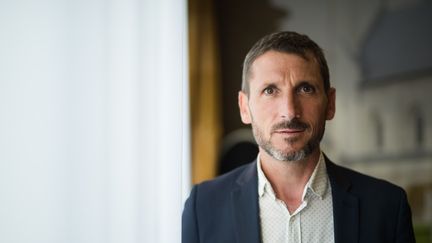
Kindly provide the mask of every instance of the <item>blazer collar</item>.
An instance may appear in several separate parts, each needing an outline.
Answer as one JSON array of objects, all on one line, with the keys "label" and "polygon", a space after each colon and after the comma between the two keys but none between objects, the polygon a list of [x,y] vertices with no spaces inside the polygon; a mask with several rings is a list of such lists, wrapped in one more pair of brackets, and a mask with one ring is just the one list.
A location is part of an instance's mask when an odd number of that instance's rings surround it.
[{"label": "blazer collar", "polygon": [[352,243],[358,242],[359,228],[359,203],[358,198],[350,193],[351,183],[350,179],[346,175],[343,168],[335,164],[325,157],[326,161],[328,175],[330,180],[332,191],[333,207],[334,229],[335,243],[354,242]]},{"label": "blazer collar", "polygon": [[233,208],[237,242],[242,242],[259,243],[261,240],[259,218],[258,196],[257,185],[258,187],[256,160],[252,163],[248,164],[243,172],[239,177],[231,193],[232,203]]}]

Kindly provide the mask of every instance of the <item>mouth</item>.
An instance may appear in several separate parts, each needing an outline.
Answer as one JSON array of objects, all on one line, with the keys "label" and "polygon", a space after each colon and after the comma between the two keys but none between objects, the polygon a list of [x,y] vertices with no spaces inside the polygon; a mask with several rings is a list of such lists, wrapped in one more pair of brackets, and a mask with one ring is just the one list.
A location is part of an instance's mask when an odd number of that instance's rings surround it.
[{"label": "mouth", "polygon": [[305,131],[305,129],[278,129],[274,131],[274,133],[284,135],[297,135]]}]

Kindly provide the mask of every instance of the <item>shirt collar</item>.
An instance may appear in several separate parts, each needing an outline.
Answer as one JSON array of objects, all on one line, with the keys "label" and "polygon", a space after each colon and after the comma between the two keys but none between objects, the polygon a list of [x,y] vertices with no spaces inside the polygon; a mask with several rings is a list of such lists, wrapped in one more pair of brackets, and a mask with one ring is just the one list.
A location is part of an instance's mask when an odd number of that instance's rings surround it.
[{"label": "shirt collar", "polygon": [[[320,156],[317,164],[315,168],[304,189],[302,199],[304,199],[308,191],[309,191],[321,199],[323,199],[329,185],[326,167],[325,160],[322,152],[320,152]],[[260,156],[258,153],[257,160],[258,184],[258,194],[261,198],[266,192],[275,199],[276,196],[271,185],[262,170]]]},{"label": "shirt collar", "polygon": [[[324,156],[322,152],[320,152],[320,155],[319,160],[309,180],[306,185],[306,188],[310,189],[312,193],[319,197],[322,200],[327,190],[329,184],[328,179],[325,161]],[[306,193],[306,189],[305,188],[304,194]],[[304,197],[306,195],[303,195],[303,199]]]},{"label": "shirt collar", "polygon": [[276,197],[275,196],[274,192],[263,171],[262,170],[260,158],[260,154],[258,152],[257,159],[257,163],[258,181],[258,193],[259,197],[262,197],[264,195],[264,191],[268,188],[270,191],[271,189],[270,195],[274,197]]}]

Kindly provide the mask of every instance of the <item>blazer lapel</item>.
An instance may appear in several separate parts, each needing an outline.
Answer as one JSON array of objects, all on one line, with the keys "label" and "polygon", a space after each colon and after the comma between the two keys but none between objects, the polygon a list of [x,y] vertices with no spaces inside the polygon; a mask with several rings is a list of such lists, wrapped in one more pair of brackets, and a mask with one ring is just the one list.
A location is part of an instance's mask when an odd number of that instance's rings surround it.
[{"label": "blazer lapel", "polygon": [[233,213],[236,230],[236,234],[237,242],[260,243],[260,237],[259,214],[258,201],[257,176],[256,161],[251,163],[245,171],[236,182],[237,186],[233,190],[231,195],[232,199]]},{"label": "blazer lapel", "polygon": [[359,205],[358,198],[350,194],[349,191],[351,184],[350,180],[341,172],[339,167],[326,158],[326,164],[332,190],[334,222],[334,227],[335,243],[353,242],[352,243],[358,242],[359,228]]}]

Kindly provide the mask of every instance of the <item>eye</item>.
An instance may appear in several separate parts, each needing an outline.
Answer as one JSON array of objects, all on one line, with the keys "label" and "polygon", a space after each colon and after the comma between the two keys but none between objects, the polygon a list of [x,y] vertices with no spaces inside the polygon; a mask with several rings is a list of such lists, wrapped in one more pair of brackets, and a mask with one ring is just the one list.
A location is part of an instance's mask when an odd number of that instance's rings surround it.
[{"label": "eye", "polygon": [[315,88],[312,85],[308,84],[304,84],[300,86],[298,90],[301,94],[302,93],[310,94],[315,92]]},{"label": "eye", "polygon": [[263,91],[264,94],[267,95],[273,95],[275,92],[275,88],[273,87],[266,87]]}]

